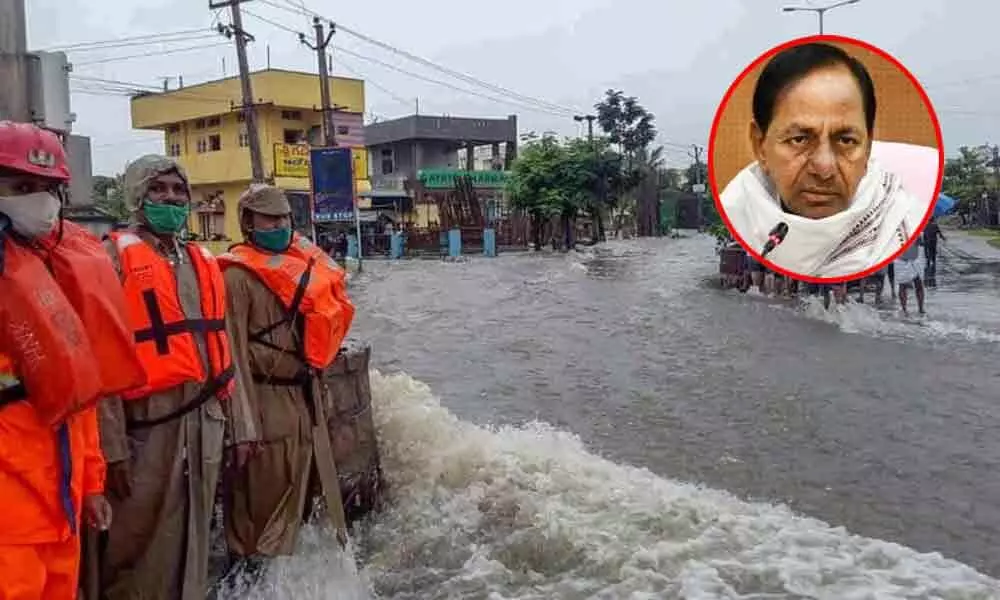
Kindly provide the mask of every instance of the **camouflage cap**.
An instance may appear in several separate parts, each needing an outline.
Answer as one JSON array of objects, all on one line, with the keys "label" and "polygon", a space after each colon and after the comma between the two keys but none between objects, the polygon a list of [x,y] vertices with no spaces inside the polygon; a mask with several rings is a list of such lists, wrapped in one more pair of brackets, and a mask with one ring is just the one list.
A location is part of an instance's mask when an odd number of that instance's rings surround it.
[{"label": "camouflage cap", "polygon": [[[184,170],[178,162],[172,158],[159,155],[152,154],[140,157],[128,165],[123,176],[123,183],[125,190],[125,199],[126,205],[132,212],[139,209],[149,190],[150,183],[159,176],[169,173],[173,173],[179,176],[189,188],[188,178]],[[190,187],[187,192],[190,198]]]},{"label": "camouflage cap", "polygon": [[283,190],[274,186],[262,184],[252,184],[241,196],[238,203],[239,214],[246,210],[269,216],[281,216],[290,215],[291,207]]}]

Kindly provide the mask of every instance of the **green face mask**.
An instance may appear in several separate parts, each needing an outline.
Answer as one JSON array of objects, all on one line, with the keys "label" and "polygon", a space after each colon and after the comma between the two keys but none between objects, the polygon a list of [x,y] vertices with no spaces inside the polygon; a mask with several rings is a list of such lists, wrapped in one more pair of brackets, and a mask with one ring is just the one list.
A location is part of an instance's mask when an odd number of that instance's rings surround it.
[{"label": "green face mask", "polygon": [[292,232],[290,228],[275,229],[258,231],[252,231],[252,243],[257,246],[265,250],[273,252],[282,252],[288,249],[291,241]]},{"label": "green face mask", "polygon": [[176,233],[182,229],[187,222],[190,208],[186,205],[181,206],[170,204],[159,204],[148,202],[143,203],[142,210],[146,221],[152,230],[156,233],[165,234]]}]

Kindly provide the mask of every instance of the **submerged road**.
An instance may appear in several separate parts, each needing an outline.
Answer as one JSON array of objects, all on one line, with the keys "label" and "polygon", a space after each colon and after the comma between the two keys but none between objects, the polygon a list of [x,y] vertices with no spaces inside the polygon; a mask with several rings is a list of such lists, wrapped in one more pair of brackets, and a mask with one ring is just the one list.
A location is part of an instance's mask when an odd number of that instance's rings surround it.
[{"label": "submerged road", "polygon": [[360,307],[355,332],[373,342],[375,366],[385,372],[402,371],[427,384],[457,416],[477,423],[518,424],[537,419],[578,434],[593,451],[616,462],[647,468],[665,478],[706,484],[752,500],[779,503],[864,536],[901,543],[923,552],[938,552],[993,575],[1000,575],[1000,443],[996,440],[1000,425],[1000,255],[978,240],[957,235],[941,254],[937,288],[929,292],[927,320],[919,325],[900,321],[893,311],[854,306],[835,314],[716,289],[713,241],[706,237],[616,242],[571,255],[514,255],[456,263],[429,261],[369,262],[352,295]]}]

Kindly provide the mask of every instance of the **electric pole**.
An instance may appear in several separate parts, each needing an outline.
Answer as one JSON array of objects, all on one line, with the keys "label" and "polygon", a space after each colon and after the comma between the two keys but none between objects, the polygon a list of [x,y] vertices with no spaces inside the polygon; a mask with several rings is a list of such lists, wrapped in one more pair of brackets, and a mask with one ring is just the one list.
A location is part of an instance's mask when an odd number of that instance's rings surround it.
[{"label": "electric pole", "polygon": [[218,31],[230,38],[235,38],[242,92],[242,111],[247,130],[251,160],[252,178],[255,183],[264,182],[264,176],[260,144],[256,119],[255,104],[249,70],[246,48],[247,41],[253,41],[254,37],[243,30],[240,4],[250,0],[233,0],[215,1],[209,0],[209,9],[215,9],[229,7],[231,11],[232,24],[228,26],[219,25]]},{"label": "electric pole", "polygon": [[704,149],[694,143],[692,146],[695,163],[694,184],[692,188],[697,197],[697,223],[698,231],[701,231],[703,224],[703,203],[705,184],[702,180],[701,171],[701,153]]},{"label": "electric pole", "polygon": [[3,84],[0,88],[0,120],[12,120],[18,122],[32,122],[32,117],[30,104],[26,31],[25,0],[0,0],[0,80]]},{"label": "electric pole", "polygon": [[322,115],[323,145],[329,147],[336,147],[335,128],[330,96],[328,64],[326,49],[335,31],[335,24],[331,22],[329,32],[324,34],[324,27],[319,17],[314,17],[315,45],[309,44],[304,34],[299,34],[300,42],[316,52],[318,63],[322,109]]}]

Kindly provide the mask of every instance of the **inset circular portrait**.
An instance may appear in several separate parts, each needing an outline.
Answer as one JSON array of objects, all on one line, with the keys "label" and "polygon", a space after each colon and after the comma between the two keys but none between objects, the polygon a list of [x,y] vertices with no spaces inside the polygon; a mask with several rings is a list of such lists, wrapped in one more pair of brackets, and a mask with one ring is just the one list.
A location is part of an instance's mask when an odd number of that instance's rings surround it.
[{"label": "inset circular portrait", "polygon": [[713,122],[708,153],[709,180],[719,212],[732,235],[754,259],[775,271],[799,280],[815,283],[837,283],[865,277],[918,251],[917,239],[931,216],[940,190],[944,158],[939,122],[927,95],[912,74],[894,58],[870,44],[842,36],[822,35],[796,39],[764,53],[740,74],[723,97]]}]

